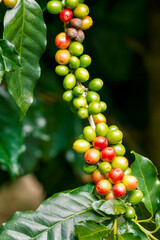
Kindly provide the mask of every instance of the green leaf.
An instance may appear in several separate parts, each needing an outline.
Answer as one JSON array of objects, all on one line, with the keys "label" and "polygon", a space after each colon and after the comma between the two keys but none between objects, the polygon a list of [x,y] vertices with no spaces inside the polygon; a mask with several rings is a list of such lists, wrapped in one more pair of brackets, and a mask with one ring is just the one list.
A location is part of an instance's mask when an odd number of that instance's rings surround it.
[{"label": "green leaf", "polygon": [[46,4],[47,6],[46,0],[36,0],[36,1],[41,7],[44,12],[46,9]]},{"label": "green leaf", "polygon": [[19,166],[18,159],[21,152],[23,141],[22,132],[22,128],[17,115],[14,108],[12,106],[10,97],[8,97],[8,94],[3,90],[5,89],[0,88],[0,103],[1,101],[0,108],[0,159],[1,167],[9,172],[12,178],[13,178],[19,175]]},{"label": "green leaf", "polygon": [[138,225],[131,221],[127,221],[123,223],[119,226],[118,231],[118,233],[122,235],[123,234],[133,233],[135,236],[139,236],[140,238],[144,240],[148,240],[148,238],[144,232],[142,232],[142,231],[138,226]]},{"label": "green leaf", "polygon": [[91,204],[96,200],[95,195],[85,192],[80,192],[76,194],[70,193],[62,193],[54,195],[50,198],[42,203],[36,212],[16,212],[13,216],[9,221],[2,225],[0,232],[0,240],[27,240],[31,239],[44,240],[52,240],[50,239],[59,240],[74,240],[74,227],[78,222],[88,220],[92,220],[98,222],[103,218],[99,216],[92,210]]},{"label": "green leaf", "polygon": [[20,57],[16,51],[15,50],[15,46],[13,44],[6,40],[0,40],[0,44],[1,52],[5,67],[5,71],[8,72],[21,67],[20,62]]},{"label": "green leaf", "polygon": [[158,226],[156,227],[160,226],[160,205],[155,215],[156,226]]},{"label": "green leaf", "polygon": [[2,82],[5,71],[4,60],[3,62],[2,54],[2,50],[0,47],[0,84]]},{"label": "green leaf", "polygon": [[99,208],[99,210],[109,215],[119,215],[125,213],[125,205],[123,201],[116,199],[110,199],[112,200],[105,201]]},{"label": "green leaf", "polygon": [[102,205],[102,204],[106,202],[105,200],[100,200],[98,201],[97,201],[92,204],[92,208],[98,213],[103,216],[106,216],[106,214],[105,214],[101,211],[99,210]]},{"label": "green leaf", "polygon": [[45,49],[46,43],[46,27],[43,18],[42,10],[35,0],[18,0],[16,7],[12,9],[7,11],[4,20],[4,39],[6,39],[15,45],[16,49],[20,56],[20,63],[22,68],[6,74],[6,83],[9,91],[15,101],[20,109],[23,117],[26,113],[33,101],[33,90],[35,86],[37,80],[39,79],[41,71],[40,69],[39,60],[41,56]]},{"label": "green leaf", "polygon": [[138,236],[135,236],[135,235],[131,233],[126,233],[128,234],[121,234],[123,235],[118,234],[118,240],[142,240],[142,238]]},{"label": "green leaf", "polygon": [[87,239],[94,240],[102,240],[104,236],[106,238],[111,231],[111,229],[106,227],[105,225],[96,223],[93,221],[84,221],[86,222],[79,223],[79,224],[75,226],[75,235],[78,239],[79,240],[89,240]]},{"label": "green leaf", "polygon": [[156,168],[150,160],[132,151],[132,152],[135,156],[135,160],[131,167],[133,174],[138,180],[138,188],[143,192],[144,196],[143,201],[148,211],[153,215],[157,209],[160,201],[160,183],[157,177],[157,170]]}]

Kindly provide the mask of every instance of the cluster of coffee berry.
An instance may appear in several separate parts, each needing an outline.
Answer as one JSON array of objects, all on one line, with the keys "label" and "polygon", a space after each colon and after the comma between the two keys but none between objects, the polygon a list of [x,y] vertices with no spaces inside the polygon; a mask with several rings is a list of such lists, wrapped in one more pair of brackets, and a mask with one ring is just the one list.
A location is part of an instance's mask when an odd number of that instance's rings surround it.
[{"label": "cluster of coffee berry", "polygon": [[123,197],[128,190],[130,193],[129,200],[132,205],[138,204],[144,196],[140,190],[136,190],[138,183],[136,177],[132,176],[132,172],[127,158],[124,155],[126,150],[122,144],[123,134],[115,125],[108,126],[106,123],[106,117],[102,114],[107,108],[107,103],[100,101],[100,97],[97,92],[103,87],[103,80],[96,78],[90,81],[87,87],[81,84],[89,80],[89,73],[86,69],[91,63],[91,58],[87,55],[82,55],[84,50],[82,43],[85,37],[83,30],[89,29],[93,23],[92,18],[88,16],[89,12],[88,6],[79,0],[66,0],[62,5],[62,2],[53,0],[47,3],[47,8],[50,13],[56,14],[60,13],[60,18],[64,23],[64,27],[65,31],[59,34],[55,39],[55,44],[60,50],[57,51],[55,58],[58,64],[55,70],[58,75],[64,77],[63,84],[65,91],[63,95],[63,99],[71,104],[71,106],[81,119],[85,119],[88,118],[91,126],[85,127],[82,134],[77,141],[74,142],[73,147],[74,150],[79,153],[85,153],[84,156],[86,163],[83,168],[84,172],[88,174],[92,174],[93,181],[96,183],[96,191],[100,196],[104,196],[106,200]]}]

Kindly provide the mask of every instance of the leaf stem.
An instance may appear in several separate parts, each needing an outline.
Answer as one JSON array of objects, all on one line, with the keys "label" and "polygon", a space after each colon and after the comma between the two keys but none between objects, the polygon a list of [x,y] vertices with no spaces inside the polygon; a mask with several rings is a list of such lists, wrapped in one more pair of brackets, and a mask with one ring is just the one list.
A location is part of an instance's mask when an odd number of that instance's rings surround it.
[{"label": "leaf stem", "polygon": [[153,215],[151,215],[151,217],[147,219],[141,220],[136,221],[139,223],[147,222],[151,222],[151,221],[153,217]]},{"label": "leaf stem", "polygon": [[160,228],[160,226],[158,226],[155,230],[151,231],[152,234],[157,232]]},{"label": "leaf stem", "polygon": [[114,239],[115,240],[117,239],[117,218],[115,218],[114,221],[113,229]]}]

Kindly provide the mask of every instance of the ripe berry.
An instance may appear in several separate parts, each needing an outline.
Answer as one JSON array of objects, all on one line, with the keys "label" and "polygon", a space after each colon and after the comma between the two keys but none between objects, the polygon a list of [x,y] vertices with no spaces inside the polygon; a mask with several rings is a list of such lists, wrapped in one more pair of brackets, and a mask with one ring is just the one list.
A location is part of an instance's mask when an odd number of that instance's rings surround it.
[{"label": "ripe berry", "polygon": [[68,38],[65,32],[61,32],[63,33],[58,34],[55,39],[55,45],[60,49],[64,49],[68,48],[69,44],[70,46],[71,40],[69,37]]},{"label": "ripe berry", "polygon": [[78,5],[79,1],[80,0],[66,0],[65,3],[66,7],[72,9],[76,7]]},{"label": "ripe berry", "polygon": [[86,17],[82,19],[82,25],[81,29],[83,30],[87,30],[88,29],[93,25],[93,21],[91,17],[90,16],[86,16]]},{"label": "ripe berry", "polygon": [[126,193],[126,188],[124,184],[122,183],[117,183],[119,184],[115,184],[113,187],[113,193],[115,194],[116,198],[120,198],[124,196]]},{"label": "ripe berry", "polygon": [[78,18],[82,18],[86,17],[89,13],[89,9],[87,5],[85,4],[80,4],[82,3],[78,4],[78,6],[74,9],[73,13],[74,11],[74,16]]},{"label": "ripe berry", "polygon": [[142,201],[143,197],[143,193],[139,190],[135,190],[131,192],[129,197],[129,201],[132,205],[136,205],[140,203]]},{"label": "ripe berry", "polygon": [[77,113],[80,119],[85,119],[89,117],[88,109],[86,108],[80,108]]},{"label": "ripe berry", "polygon": [[62,2],[58,1],[49,1],[47,4],[47,9],[49,13],[54,14],[59,14],[62,10],[63,7]]},{"label": "ripe berry", "polygon": [[84,157],[85,161],[89,164],[96,164],[100,159],[100,151],[94,148],[89,149],[85,154]]},{"label": "ripe berry", "polygon": [[114,131],[109,131],[108,135],[107,136],[108,142],[111,144],[115,144],[119,143],[122,139],[123,137],[123,133],[119,130],[112,130]]},{"label": "ripe berry", "polygon": [[80,59],[80,66],[84,68],[86,68],[91,64],[91,60],[92,61],[90,56],[86,54],[85,54],[81,56]]},{"label": "ripe berry", "polygon": [[88,81],[89,77],[89,72],[84,68],[78,68],[75,72],[76,79],[81,82],[85,82]]},{"label": "ripe berry", "polygon": [[65,9],[60,12],[60,17],[61,21],[65,22],[69,22],[72,18],[73,16],[73,12],[69,9],[67,8]]},{"label": "ripe berry", "polygon": [[83,131],[83,135],[86,140],[90,142],[94,140],[96,137],[96,133],[94,129],[92,127],[88,126],[84,128]]},{"label": "ripe berry", "polygon": [[102,181],[101,179],[98,183],[97,181],[96,188],[96,190],[98,194],[103,195],[105,195],[109,193],[112,188],[112,185],[108,180],[104,179]]},{"label": "ripe berry", "polygon": [[116,197],[116,196],[112,191],[106,195],[105,200],[115,199]]},{"label": "ripe berry", "polygon": [[69,66],[75,69],[79,68],[80,64],[80,60],[75,56],[72,56],[71,59],[70,57]]},{"label": "ripe berry", "polygon": [[112,163],[112,167],[115,168],[122,168],[120,169],[125,170],[129,165],[128,159],[126,157],[120,156],[119,157],[115,157]]},{"label": "ripe berry", "polygon": [[17,0],[3,0],[4,3],[6,7],[10,8],[14,8],[17,3]]},{"label": "ripe berry", "polygon": [[78,42],[83,42],[84,38],[85,40],[85,35],[83,31],[80,29],[79,29],[77,33],[77,37],[76,35],[75,40]]},{"label": "ripe berry", "polygon": [[58,64],[65,65],[69,63],[70,58],[70,54],[68,50],[58,50],[55,56],[55,59]]},{"label": "ripe berry", "polygon": [[74,18],[70,20],[69,25],[74,28],[79,29],[77,28],[81,28],[82,24],[82,20],[79,18]]},{"label": "ripe berry", "polygon": [[100,122],[102,123],[98,123],[96,126],[96,132],[97,136],[101,136],[106,137],[108,133],[109,130],[108,127],[106,123]]},{"label": "ripe berry", "polygon": [[66,75],[63,81],[63,86],[66,90],[70,90],[73,89],[76,83],[76,79],[74,75],[75,74],[69,74],[67,75]]},{"label": "ripe berry", "polygon": [[107,147],[108,143],[107,139],[101,136],[97,137],[96,137],[93,142],[93,147],[99,150],[101,150],[106,147]]},{"label": "ripe berry", "polygon": [[112,162],[116,155],[116,151],[111,147],[105,147],[107,148],[103,148],[101,152],[101,160],[104,161],[108,162]]},{"label": "ripe berry", "polygon": [[101,173],[106,174],[110,172],[112,168],[110,163],[106,162],[101,162],[98,167],[101,172]]},{"label": "ripe berry", "polygon": [[69,70],[67,66],[59,65],[57,66],[56,66],[55,70],[56,74],[60,76],[64,76],[68,74],[69,72]]},{"label": "ripe berry", "polygon": [[75,42],[75,41],[71,43],[69,47],[69,51],[72,55],[77,56],[79,56],[83,53],[84,49],[82,44],[78,42]]},{"label": "ripe berry", "polygon": [[101,180],[106,179],[106,176],[100,172],[101,171],[97,169],[97,170],[94,171],[92,175],[92,178],[94,182],[95,183],[99,182]]},{"label": "ripe berry", "polygon": [[81,97],[75,97],[73,100],[73,105],[75,108],[76,109],[85,108],[87,104],[86,98],[83,96],[79,96]]},{"label": "ripe berry", "polygon": [[95,165],[91,165],[85,164],[83,167],[83,171],[87,174],[92,174],[97,168],[97,166]]},{"label": "ripe berry", "polygon": [[133,219],[134,218],[136,213],[135,214],[135,209],[134,208],[129,206],[129,207],[126,208],[125,217],[128,219]]},{"label": "ripe berry", "polygon": [[92,91],[96,91],[96,92],[100,90],[101,90],[101,89],[103,86],[103,81],[101,80],[102,79],[97,78],[93,79],[92,81],[90,81],[89,85],[89,89]]},{"label": "ripe berry", "polygon": [[138,185],[138,182],[136,177],[129,175],[125,176],[124,175],[123,181],[122,181],[125,186],[127,190],[127,191],[131,191],[136,189]]},{"label": "ripe berry", "polygon": [[77,152],[80,153],[84,153],[89,150],[91,145],[90,144],[89,142],[83,139],[78,139],[80,140],[75,141],[73,145],[73,149]]},{"label": "ripe berry", "polygon": [[109,173],[108,178],[111,183],[116,184],[122,182],[124,175],[124,173],[122,169],[119,168],[116,168],[112,169]]},{"label": "ripe berry", "polygon": [[67,36],[72,39],[76,37],[78,33],[78,31],[74,28],[68,28],[66,32]]},{"label": "ripe berry", "polygon": [[106,123],[106,119],[104,115],[100,113],[101,114],[93,115],[93,119],[96,126],[98,123]]},{"label": "ripe berry", "polygon": [[101,107],[100,103],[96,102],[91,102],[88,107],[89,114],[93,115],[98,114],[101,112]]}]

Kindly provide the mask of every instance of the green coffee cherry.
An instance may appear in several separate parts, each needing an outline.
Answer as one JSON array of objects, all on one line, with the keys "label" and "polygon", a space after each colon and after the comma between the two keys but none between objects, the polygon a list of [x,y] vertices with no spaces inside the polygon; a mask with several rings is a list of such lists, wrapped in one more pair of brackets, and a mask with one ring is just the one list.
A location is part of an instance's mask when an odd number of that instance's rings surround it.
[{"label": "green coffee cherry", "polygon": [[75,141],[73,145],[73,149],[77,152],[80,153],[84,153],[89,150],[91,146],[89,142],[85,140],[81,139],[80,139],[76,141]]},{"label": "green coffee cherry", "polygon": [[125,217],[128,219],[133,219],[135,216],[136,215],[135,210],[133,207],[128,207],[126,208]]},{"label": "green coffee cherry", "polygon": [[81,97],[75,97],[73,100],[73,105],[76,109],[85,108],[87,104],[86,98],[83,96],[79,96]]},{"label": "green coffee cherry", "polygon": [[101,112],[102,112],[106,111],[107,107],[107,104],[105,102],[101,101],[100,100],[101,108]]},{"label": "green coffee cherry", "polygon": [[86,54],[85,54],[81,56],[80,59],[80,65],[83,69],[84,68],[88,67],[91,63],[91,61],[92,61],[90,56]]},{"label": "green coffee cherry", "polygon": [[88,91],[87,96],[86,95],[87,101],[88,103],[95,102],[99,102],[100,101],[100,97],[99,94],[93,91]]},{"label": "green coffee cherry", "polygon": [[58,1],[49,1],[47,4],[47,9],[49,13],[54,14],[58,14],[62,11],[63,7],[62,2]]},{"label": "green coffee cherry", "polygon": [[130,194],[129,198],[129,202],[133,205],[137,205],[138,204],[142,201],[143,197],[143,193],[139,190],[133,190]]},{"label": "green coffee cherry", "polygon": [[70,9],[72,9],[76,7],[78,5],[79,1],[80,0],[66,0],[65,2],[65,6]]},{"label": "green coffee cherry", "polygon": [[76,86],[75,88],[74,86],[73,93],[76,97],[77,97],[81,96],[84,92],[83,88],[80,86]]},{"label": "green coffee cherry", "polygon": [[85,18],[89,13],[89,9],[87,5],[85,4],[79,3],[77,7],[75,8],[73,12],[75,17],[80,18]]},{"label": "green coffee cherry", "polygon": [[56,66],[55,70],[56,74],[60,76],[64,76],[68,74],[69,72],[69,68],[67,66],[63,65],[59,65],[57,66]]},{"label": "green coffee cherry", "polygon": [[109,132],[113,131],[114,130],[119,130],[119,129],[116,125],[113,125],[109,126]]},{"label": "green coffee cherry", "polygon": [[108,162],[101,162],[98,167],[101,172],[101,173],[105,174],[110,172],[112,168],[111,164]]},{"label": "green coffee cherry", "polygon": [[79,68],[80,64],[80,60],[75,56],[73,56],[70,58],[69,65],[73,68],[75,69]]},{"label": "green coffee cherry", "polygon": [[109,131],[109,129],[107,125],[108,124],[102,123],[98,123],[96,126],[96,132],[97,136],[101,136],[106,137]]},{"label": "green coffee cherry", "polygon": [[85,82],[88,81],[89,77],[89,72],[84,68],[78,68],[75,72],[76,79],[81,82]]},{"label": "green coffee cherry", "polygon": [[74,75],[73,74],[69,74],[64,78],[63,82],[63,86],[66,90],[70,90],[73,89],[76,83],[76,79]]},{"label": "green coffee cherry", "polygon": [[128,176],[126,175],[132,175],[132,169],[128,167],[124,172],[124,175]]},{"label": "green coffee cherry", "polygon": [[66,102],[71,102],[73,98],[73,91],[71,90],[67,90],[69,91],[65,91],[63,94],[63,100]]},{"label": "green coffee cherry", "polygon": [[85,119],[89,117],[88,109],[86,108],[80,108],[77,113],[79,118],[81,119]]},{"label": "green coffee cherry", "polygon": [[124,155],[126,151],[125,147],[121,144],[117,144],[115,145],[111,145],[111,147],[115,149],[116,153],[116,156],[124,156]]},{"label": "green coffee cherry", "polygon": [[88,126],[84,128],[83,131],[84,138],[88,141],[91,142],[96,138],[96,133],[94,129],[92,127]]},{"label": "green coffee cherry", "polygon": [[112,130],[114,131],[109,132],[107,136],[107,141],[108,139],[109,144],[117,144],[121,141],[123,137],[123,133],[119,130]]},{"label": "green coffee cherry", "polygon": [[72,41],[69,47],[69,51],[72,55],[76,56],[79,56],[83,53],[84,49],[82,44],[78,42],[74,41],[73,43]]},{"label": "green coffee cherry", "polygon": [[94,165],[85,164],[83,167],[83,171],[87,174],[91,174],[98,168],[96,167],[98,166]]},{"label": "green coffee cherry", "polygon": [[100,103],[96,102],[91,102],[88,107],[88,110],[89,114],[94,115],[96,115],[100,113],[101,111],[101,107]]},{"label": "green coffee cherry", "polygon": [[93,79],[92,81],[90,81],[89,85],[89,89],[92,91],[96,91],[96,92],[102,89],[103,85],[103,81],[101,79],[97,78]]}]

